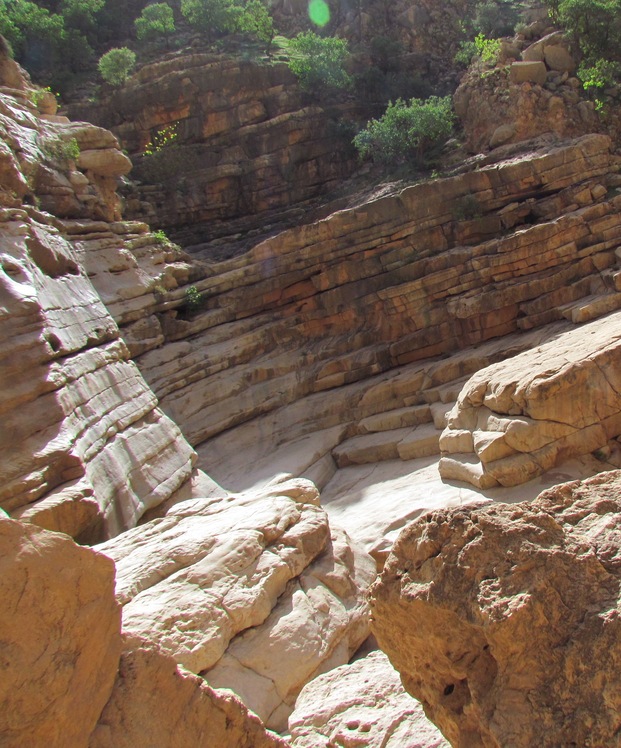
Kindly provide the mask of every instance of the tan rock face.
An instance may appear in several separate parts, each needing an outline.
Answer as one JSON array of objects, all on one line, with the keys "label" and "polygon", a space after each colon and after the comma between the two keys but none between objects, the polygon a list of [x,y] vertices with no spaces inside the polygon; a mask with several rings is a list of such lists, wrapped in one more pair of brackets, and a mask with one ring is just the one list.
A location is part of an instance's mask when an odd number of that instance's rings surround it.
[{"label": "tan rock face", "polygon": [[561,485],[544,493],[532,503],[467,507],[434,512],[418,520],[401,533],[382,575],[371,591],[372,627],[380,644],[400,673],[407,690],[422,701],[429,717],[438,724],[453,745],[515,746],[610,745],[617,739],[619,700],[619,551],[620,473],[610,472],[585,481]]},{"label": "tan rock face", "polygon": [[123,627],[129,642],[148,637],[187,669],[204,675],[211,686],[232,688],[269,726],[282,730],[299,689],[317,672],[345,663],[368,634],[367,609],[362,597],[375,572],[374,561],[351,545],[344,533],[330,530],[325,512],[319,507],[317,490],[308,482],[294,480],[256,494],[179,504],[164,518],[150,522],[98,547],[116,561],[117,569],[117,597],[123,605]]},{"label": "tan rock face", "polygon": [[[117,217],[116,179],[90,163],[78,168],[63,150],[74,138],[82,154],[101,154],[117,175],[119,162],[128,163],[112,133],[85,123],[45,122],[26,96],[0,93],[0,169],[7,178],[0,192],[0,409],[3,414],[0,505],[10,513],[54,530],[64,531],[85,542],[98,540],[134,524],[146,510],[175,496],[193,478],[195,454],[174,424],[157,408],[157,400],[142,378],[111,314],[123,325],[150,314],[157,303],[152,287],[160,282],[171,288],[188,275],[188,266],[169,249],[158,244],[145,226],[94,219]],[[65,223],[31,204],[39,205],[67,219]],[[151,346],[162,341],[154,330]]]},{"label": "tan rock face", "polygon": [[448,744],[434,725],[427,720],[420,704],[405,692],[398,673],[394,669],[383,652],[375,651],[349,665],[345,665],[317,677],[304,687],[297,699],[295,709],[289,719],[290,744],[296,748],[329,748],[333,746],[355,746],[362,748],[447,748]]},{"label": "tan rock face", "polygon": [[559,335],[543,346],[477,372],[464,387],[454,408],[448,417],[448,424],[440,439],[443,457],[440,462],[440,473],[446,479],[466,480],[484,489],[495,485],[512,486],[525,482],[555,465],[575,455],[585,454],[604,447],[609,440],[621,433],[621,400],[617,375],[621,353],[618,330],[619,312]]},{"label": "tan rock face", "polygon": [[[285,64],[260,65],[212,54],[199,53],[180,55],[144,66],[126,86],[98,105],[76,105],[70,108],[71,116],[97,123],[116,132],[136,164],[132,177],[147,184],[128,195],[127,215],[162,226],[186,245],[202,244],[218,237],[261,228],[267,223],[278,223],[293,206],[326,193],[355,167],[356,160],[349,137],[339,137],[329,122],[335,115],[314,104],[310,105]],[[94,170],[101,174],[108,165],[99,151]],[[171,145],[157,150],[158,138],[167,132]],[[96,161],[87,151],[81,157],[84,167]]]},{"label": "tan rock face", "polygon": [[285,748],[289,744],[272,733],[267,732],[257,717],[249,712],[234,694],[213,689],[202,679],[178,667],[172,659],[146,643],[123,653],[113,692],[89,741],[90,748],[135,748],[139,746],[165,746],[169,748],[184,748],[191,746],[210,748]]},{"label": "tan rock face", "polygon": [[78,546],[65,535],[47,532],[36,527],[0,517],[0,626],[2,641],[0,695],[3,707],[0,713],[0,743],[8,748],[41,745],[56,746],[85,746],[112,688],[121,651],[120,608],[114,598],[114,566],[106,556]]}]

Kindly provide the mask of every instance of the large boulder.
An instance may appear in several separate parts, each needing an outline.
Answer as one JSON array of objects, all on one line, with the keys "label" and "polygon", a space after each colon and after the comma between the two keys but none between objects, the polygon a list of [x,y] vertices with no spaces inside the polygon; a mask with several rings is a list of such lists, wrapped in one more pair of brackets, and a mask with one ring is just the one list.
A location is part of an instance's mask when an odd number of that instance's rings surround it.
[{"label": "large boulder", "polygon": [[295,709],[289,719],[290,743],[296,748],[330,748],[334,746],[354,746],[361,748],[448,748],[448,744],[436,728],[425,716],[421,704],[405,692],[399,676],[383,652],[376,650],[350,664],[344,665],[314,679],[302,690],[296,702]]},{"label": "large boulder", "polygon": [[380,645],[400,672],[406,689],[423,702],[426,712],[454,746],[507,746],[616,745],[618,740],[618,716],[621,705],[621,624],[619,599],[621,591],[621,473],[614,471],[580,482],[564,484],[544,492],[535,501],[512,505],[489,504],[442,510],[426,515],[402,531],[382,574],[371,590],[372,628]]},{"label": "large boulder", "polygon": [[25,746],[84,747],[112,690],[121,652],[120,607],[114,599],[114,565],[108,558],[89,549],[78,546],[64,534],[45,531],[36,526],[0,517],[0,667],[2,674],[0,681],[0,744],[5,748],[21,748]]},{"label": "large boulder", "polygon": [[621,360],[621,336],[618,330],[621,312],[553,336],[544,345],[479,371],[467,382],[447,420],[447,427],[439,440],[443,456],[440,462],[440,473],[444,479],[465,480],[481,488],[489,488],[496,485],[511,486],[526,482],[570,457],[596,451],[604,447],[610,439],[621,433],[621,384],[618,364]]},{"label": "large boulder", "polygon": [[375,575],[375,564],[367,554],[353,546],[343,532],[330,527],[315,487],[309,481],[297,480],[243,495],[180,503],[161,519],[156,519],[97,547],[115,560],[117,567],[117,596],[123,607],[123,626],[129,644],[148,638],[191,672],[202,674],[212,686],[232,688],[271,728],[283,730],[300,688],[319,672],[346,663],[368,634],[368,608],[363,595]]}]

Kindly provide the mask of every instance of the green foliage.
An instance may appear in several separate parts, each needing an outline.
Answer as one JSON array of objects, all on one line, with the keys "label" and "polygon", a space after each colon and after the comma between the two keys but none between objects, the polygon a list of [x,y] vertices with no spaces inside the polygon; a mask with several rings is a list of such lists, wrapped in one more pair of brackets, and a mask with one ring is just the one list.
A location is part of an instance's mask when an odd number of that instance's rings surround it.
[{"label": "green foliage", "polygon": [[621,64],[611,61],[603,59],[599,59],[590,64],[582,63],[577,72],[577,77],[581,80],[585,90],[592,90],[609,88],[615,86],[621,79]]},{"label": "green foliage", "polygon": [[266,43],[267,49],[271,45],[276,33],[273,19],[264,3],[260,0],[248,0],[239,19],[239,30],[252,35],[261,41]]},{"label": "green foliage", "polygon": [[478,55],[484,63],[494,64],[497,62],[501,45],[501,39],[488,39],[480,32],[475,38],[474,42]]},{"label": "green foliage", "polygon": [[60,8],[66,27],[86,33],[95,28],[97,15],[105,5],[105,0],[62,0]]},{"label": "green foliage", "polygon": [[136,64],[136,57],[135,53],[126,47],[114,48],[110,50],[101,57],[98,64],[98,68],[101,75],[104,80],[114,86],[119,86],[123,84]]},{"label": "green foliage", "polygon": [[389,104],[382,118],[370,120],[366,128],[356,135],[353,141],[362,159],[371,158],[375,161],[385,164],[397,164],[403,162],[409,162],[421,165],[433,158],[439,149],[451,135],[454,119],[451,97],[439,97],[433,96],[426,100],[412,99],[407,103],[401,99]]},{"label": "green foliage", "polygon": [[346,40],[335,37],[321,37],[310,31],[300,33],[289,42],[290,58],[288,64],[290,68],[298,78],[302,87],[308,90],[320,90],[326,88],[349,88],[352,84],[352,79],[346,71],[344,66],[349,53]]},{"label": "green foliage", "polygon": [[201,309],[204,304],[205,300],[203,293],[200,292],[196,286],[192,285],[185,289],[185,307],[191,312],[195,312]]},{"label": "green foliage", "polygon": [[475,12],[472,24],[474,30],[490,38],[506,36],[512,34],[515,27],[520,17],[520,3],[515,0],[484,0],[476,5]]},{"label": "green foliage", "polygon": [[621,29],[621,0],[546,0],[549,11],[554,20],[564,26],[573,36],[584,56],[592,60],[603,58],[619,59],[620,55]]},{"label": "green foliage", "polygon": [[52,160],[59,163],[64,164],[70,161],[76,161],[80,154],[80,147],[75,137],[68,140],[64,140],[60,137],[46,139],[42,144],[42,149],[46,156]]},{"label": "green foliage", "polygon": [[145,155],[150,156],[157,152],[161,152],[163,149],[172,145],[177,141],[179,136],[178,127],[178,123],[173,123],[173,124],[165,126],[152,133],[151,139],[147,144],[144,151]]},{"label": "green foliage", "polygon": [[203,32],[212,38],[220,34],[238,30],[242,8],[234,4],[233,0],[181,0],[181,13],[190,25],[199,31]]},{"label": "green foliage", "polygon": [[140,16],[134,22],[137,38],[141,40],[150,40],[162,37],[166,38],[175,31],[174,17],[172,8],[166,3],[155,3],[145,7]]},{"label": "green foliage", "polygon": [[470,65],[474,57],[478,55],[478,51],[477,46],[474,40],[466,40],[461,42],[458,50],[454,57],[454,61],[455,63],[466,67]]}]

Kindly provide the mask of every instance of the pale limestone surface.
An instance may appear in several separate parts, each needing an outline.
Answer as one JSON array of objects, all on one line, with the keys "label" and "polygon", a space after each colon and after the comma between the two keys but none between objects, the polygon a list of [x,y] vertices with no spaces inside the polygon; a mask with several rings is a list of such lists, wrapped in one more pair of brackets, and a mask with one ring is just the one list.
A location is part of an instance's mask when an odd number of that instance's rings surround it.
[{"label": "pale limestone surface", "polygon": [[336,748],[336,746],[366,748],[448,748],[449,744],[434,725],[427,720],[421,704],[405,692],[399,675],[383,652],[376,650],[362,658],[317,677],[304,688],[297,699],[295,709],[289,719],[290,744],[296,748]]},{"label": "pale limestone surface", "polygon": [[440,462],[440,473],[446,479],[466,480],[483,489],[498,485],[511,486],[520,484],[572,457],[600,450],[621,433],[621,382],[618,374],[621,357],[620,312],[610,315],[562,333],[541,346],[477,372],[464,387],[454,408],[448,416],[448,424],[440,440],[443,456]]},{"label": "pale limestone surface", "polygon": [[0,744],[6,748],[19,748],[39,746],[84,748],[112,689],[121,649],[120,622],[120,607],[114,599],[114,564],[103,555],[77,545],[64,534],[48,532],[32,525],[0,517],[0,626],[2,645],[2,676],[0,680]]},{"label": "pale limestone surface", "polygon": [[293,480],[250,494],[179,503],[164,517],[147,523],[97,547],[114,559],[117,567],[117,598],[123,605],[123,628],[129,643],[148,637],[188,670],[202,674],[215,686],[233,688],[269,726],[282,730],[299,690],[314,674],[346,662],[368,634],[367,606],[363,596],[375,573],[375,563],[340,530],[330,530],[326,513],[319,506],[319,493],[309,481]]},{"label": "pale limestone surface", "polygon": [[401,675],[405,688],[422,701],[429,716],[436,722],[453,745],[544,747],[567,745],[615,745],[618,737],[618,716],[620,707],[619,670],[621,662],[619,597],[621,588],[619,518],[621,511],[621,472],[612,470],[585,481],[559,485],[541,494],[535,501],[510,505],[488,504],[438,510],[411,524],[400,534],[382,574],[371,589],[372,627],[379,643]]},{"label": "pale limestone surface", "polygon": [[89,748],[135,748],[142,746],[173,748],[278,748],[286,748],[288,743],[274,734],[266,731],[258,718],[247,710],[238,698],[231,692],[213,689],[202,679],[177,666],[173,659],[146,642],[123,652],[116,681],[111,696],[89,741]]},{"label": "pale limestone surface", "polygon": [[[185,487],[196,481],[195,454],[177,426],[159,410],[157,399],[145,383],[117,327],[149,315],[157,304],[153,289],[159,282],[171,289],[188,276],[188,264],[169,247],[158,243],[146,226],[120,222],[115,177],[126,172],[129,162],[112,133],[85,123],[70,123],[63,118],[42,119],[28,94],[31,84],[22,76],[23,90],[1,91],[0,102],[1,163],[0,216],[0,407],[3,418],[0,466],[0,504],[8,512],[49,529],[60,530],[88,543],[134,525],[148,509],[183,496]],[[75,138],[83,158],[76,163],[58,153]],[[87,258],[96,246],[106,254],[97,271]],[[102,291],[114,276],[115,302]],[[150,345],[158,345],[164,338],[155,330]],[[2,75],[11,75],[16,71],[4,65]],[[104,303],[114,306],[115,320]],[[101,287],[96,289],[91,281],[96,277]]]}]

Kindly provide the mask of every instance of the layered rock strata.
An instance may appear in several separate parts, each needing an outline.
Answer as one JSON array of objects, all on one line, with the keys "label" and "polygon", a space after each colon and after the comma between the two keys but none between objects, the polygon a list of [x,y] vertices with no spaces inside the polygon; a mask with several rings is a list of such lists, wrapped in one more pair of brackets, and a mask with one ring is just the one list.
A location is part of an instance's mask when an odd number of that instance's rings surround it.
[{"label": "layered rock strata", "polygon": [[621,315],[615,313],[558,335],[544,345],[477,372],[464,386],[454,408],[447,416],[447,426],[440,439],[442,454],[439,469],[445,479],[465,480],[482,489],[498,485],[509,486],[523,483],[570,457],[604,449],[609,440],[621,434],[621,384],[618,380],[621,354],[618,327]]},{"label": "layered rock strata", "polygon": [[211,686],[231,688],[271,728],[283,730],[298,692],[316,674],[346,662],[368,634],[367,607],[363,596],[376,571],[371,558],[351,544],[345,533],[329,526],[325,512],[320,508],[318,492],[310,482],[297,480],[278,485],[259,493],[180,503],[166,515],[97,547],[115,561],[117,572],[117,598],[123,606],[123,627],[129,643],[148,637],[188,670],[202,674]]},{"label": "layered rock strata", "polygon": [[[143,379],[102,297],[123,323],[137,322],[156,301],[153,290],[158,266],[166,266],[166,254],[146,228],[118,221],[118,199],[115,190],[118,177],[130,167],[112,134],[85,123],[69,123],[53,114],[43,114],[34,107],[35,91],[21,75],[22,89],[0,89],[0,128],[3,138],[1,164],[3,189],[0,194],[0,410],[3,414],[0,505],[12,514],[86,540],[100,539],[135,524],[145,511],[184,490],[190,497],[192,481],[197,479],[194,452],[174,423],[158,409],[157,399]],[[123,274],[123,281],[114,285],[114,301],[106,293],[102,257],[106,255],[108,278]],[[85,232],[97,237],[98,252],[85,260],[94,247],[81,241]],[[175,270],[159,271],[165,282],[176,287]],[[155,268],[152,274],[140,268],[135,247],[142,247],[142,265]],[[187,262],[175,265],[184,278],[188,276]],[[96,276],[100,290],[99,294],[91,280]]]},{"label": "layered rock strata", "polygon": [[300,90],[295,77],[284,64],[264,64],[205,53],[181,53],[142,67],[123,88],[113,92],[99,104],[77,104],[70,107],[71,116],[94,122],[111,130],[122,140],[136,166],[131,178],[143,183],[127,200],[128,215],[164,228],[185,245],[202,245],[225,236],[230,238],[217,242],[219,253],[228,253],[244,231],[265,232],[271,223],[303,217],[303,203],[325,193],[354,168],[355,155],[348,139],[339,138],[335,117],[343,115],[343,108],[327,110]]},{"label": "layered rock strata", "polygon": [[[369,433],[361,420],[384,412],[440,400],[440,394],[430,395],[424,367],[412,369],[414,362],[446,356],[462,348],[560,320],[585,321],[621,305],[616,251],[621,235],[617,167],[606,136],[591,135],[571,143],[549,146],[514,157],[453,178],[424,183],[334,214],[314,224],[292,229],[259,244],[243,257],[211,266],[212,275],[196,283],[204,308],[194,315],[174,314],[173,307],[185,304],[181,290],[169,293],[169,313],[160,317],[165,346],[145,353],[138,358],[139,366],[165,408],[204,457],[202,466],[217,479],[224,480],[218,464],[231,456],[230,472],[235,472],[236,444],[254,448],[257,433],[266,452],[324,431],[316,463],[346,438]],[[395,392],[403,378],[411,379],[406,391],[385,404],[364,396],[387,378],[385,372],[393,372]],[[408,433],[388,448],[393,457],[409,452]],[[402,428],[431,421],[430,414],[408,414]],[[433,433],[426,449],[433,450]]]},{"label": "layered rock strata", "polygon": [[371,587],[372,627],[381,646],[400,673],[406,689],[422,701],[429,716],[453,745],[507,746],[612,745],[617,742],[619,726],[619,551],[620,473],[616,470],[585,481],[560,485],[541,494],[536,501],[507,506],[498,504],[443,510],[425,516],[402,531],[380,579]]}]

